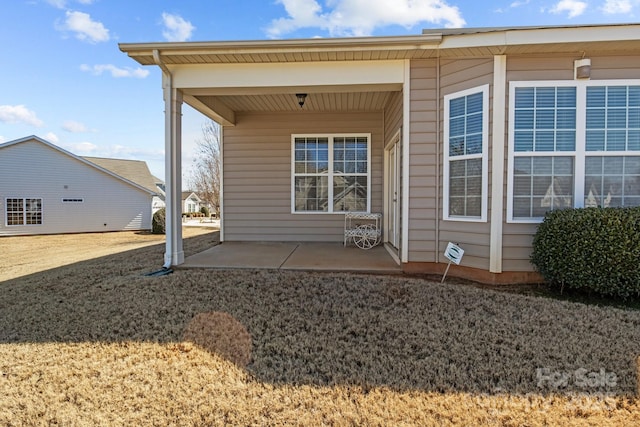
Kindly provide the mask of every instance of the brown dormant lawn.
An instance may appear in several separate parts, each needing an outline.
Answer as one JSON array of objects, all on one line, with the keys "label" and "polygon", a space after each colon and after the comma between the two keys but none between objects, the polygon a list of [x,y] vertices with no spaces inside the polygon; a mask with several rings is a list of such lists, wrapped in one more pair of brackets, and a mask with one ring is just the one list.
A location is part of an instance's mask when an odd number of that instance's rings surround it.
[{"label": "brown dormant lawn", "polygon": [[[163,277],[144,277],[144,273],[159,269],[163,255],[162,237],[131,233],[0,238],[0,425],[183,425],[380,425],[468,425],[522,426],[563,425],[640,425],[638,394],[638,358],[640,354],[640,311],[594,306],[409,277],[246,270],[180,270]],[[199,229],[186,229],[185,250],[189,255],[214,245],[218,234]]]}]

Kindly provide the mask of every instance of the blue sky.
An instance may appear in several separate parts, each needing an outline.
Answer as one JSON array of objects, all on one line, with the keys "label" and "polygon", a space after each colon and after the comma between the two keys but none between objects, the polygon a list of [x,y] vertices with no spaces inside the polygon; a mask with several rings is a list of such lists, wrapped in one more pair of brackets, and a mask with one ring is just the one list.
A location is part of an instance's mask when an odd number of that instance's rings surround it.
[{"label": "blue sky", "polygon": [[[450,0],[5,0],[0,11],[0,39],[2,43],[0,62],[0,143],[35,134],[77,155],[146,160],[153,174],[164,178],[164,121],[160,70],[156,67],[142,67],[118,50],[117,43],[124,42],[254,40],[297,38],[419,34],[423,28],[582,24],[637,22],[640,11],[640,0],[526,0],[504,1]],[[207,119],[185,105],[183,128],[183,162],[186,182],[196,140],[201,139],[201,126]]]}]

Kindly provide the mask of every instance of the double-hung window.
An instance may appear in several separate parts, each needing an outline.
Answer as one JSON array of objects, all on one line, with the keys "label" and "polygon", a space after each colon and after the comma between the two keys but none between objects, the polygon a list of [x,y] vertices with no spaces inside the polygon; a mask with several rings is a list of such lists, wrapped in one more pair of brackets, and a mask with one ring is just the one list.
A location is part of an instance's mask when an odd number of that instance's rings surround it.
[{"label": "double-hung window", "polygon": [[640,206],[640,85],[633,86],[590,86],[586,88],[586,135],[584,191],[584,207],[601,207]]},{"label": "double-hung window", "polygon": [[292,135],[292,213],[317,213],[370,212],[370,189],[371,185],[370,164],[370,134],[344,135]]},{"label": "double-hung window", "polygon": [[42,199],[38,198],[7,198],[5,203],[6,213],[6,222],[7,226],[34,225],[42,225]]},{"label": "double-hung window", "polygon": [[508,220],[516,222],[538,222],[548,210],[577,207],[640,206],[640,82],[595,81],[571,82],[512,82],[510,90],[510,135]]},{"label": "double-hung window", "polygon": [[486,221],[487,205],[488,157],[488,84],[480,87],[452,94],[445,96],[445,111],[444,130],[445,140],[444,163],[444,220],[473,221]]}]

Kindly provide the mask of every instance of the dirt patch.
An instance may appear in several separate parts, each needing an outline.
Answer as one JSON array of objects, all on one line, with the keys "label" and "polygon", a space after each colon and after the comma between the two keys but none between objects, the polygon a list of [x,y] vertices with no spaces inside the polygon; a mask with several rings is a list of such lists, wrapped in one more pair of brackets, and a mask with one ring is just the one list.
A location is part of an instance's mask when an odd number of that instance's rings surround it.
[{"label": "dirt patch", "polygon": [[244,326],[233,317],[227,313],[214,312],[212,313],[201,313],[195,316],[189,323],[185,329],[183,336],[183,340],[193,343],[212,353],[216,353],[236,364],[241,367],[245,367],[250,362],[251,356],[251,337]]}]

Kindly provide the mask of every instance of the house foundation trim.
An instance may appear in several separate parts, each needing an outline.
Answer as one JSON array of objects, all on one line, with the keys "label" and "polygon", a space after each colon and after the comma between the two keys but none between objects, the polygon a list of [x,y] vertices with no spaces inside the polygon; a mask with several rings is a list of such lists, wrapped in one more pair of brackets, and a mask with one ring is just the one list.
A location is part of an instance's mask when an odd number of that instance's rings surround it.
[{"label": "house foundation trim", "polygon": [[[447,280],[454,283],[459,279],[470,280],[479,283],[493,285],[503,285],[507,286],[517,284],[536,284],[543,283],[544,280],[539,273],[532,271],[505,271],[501,273],[493,273],[481,268],[468,267],[452,264],[447,274]],[[402,264],[403,273],[412,275],[429,276],[433,276],[432,279],[440,281],[447,267],[448,263],[418,262],[411,262]]]}]

